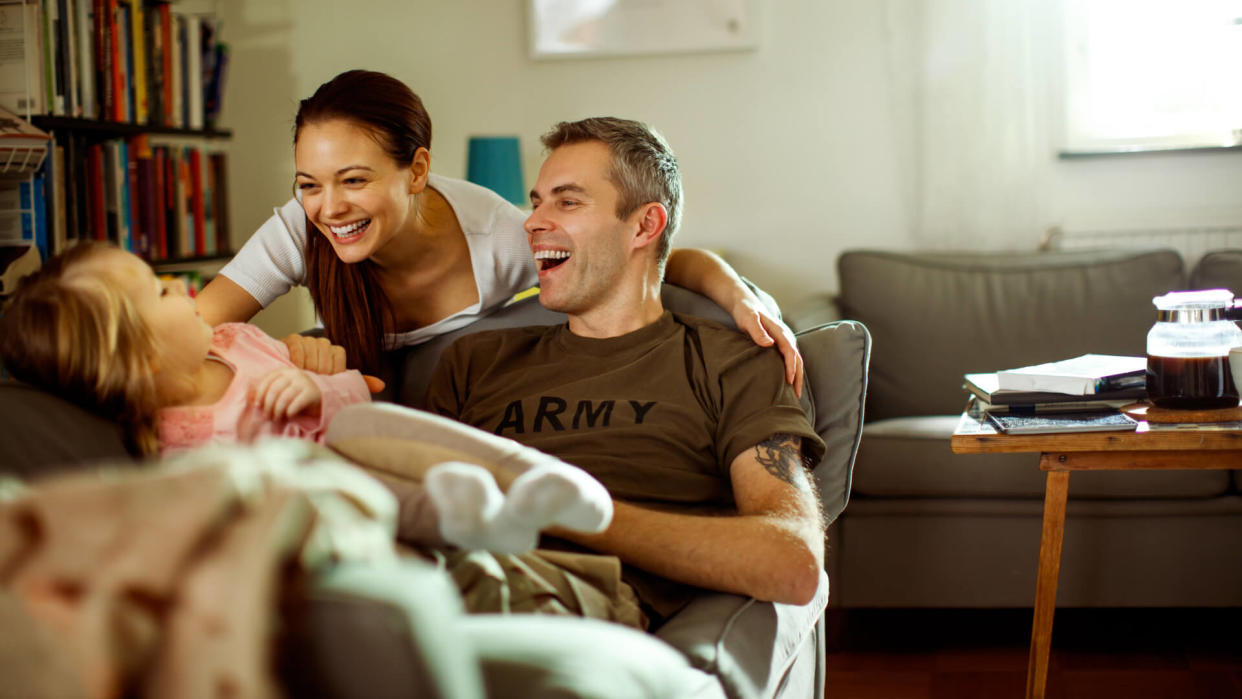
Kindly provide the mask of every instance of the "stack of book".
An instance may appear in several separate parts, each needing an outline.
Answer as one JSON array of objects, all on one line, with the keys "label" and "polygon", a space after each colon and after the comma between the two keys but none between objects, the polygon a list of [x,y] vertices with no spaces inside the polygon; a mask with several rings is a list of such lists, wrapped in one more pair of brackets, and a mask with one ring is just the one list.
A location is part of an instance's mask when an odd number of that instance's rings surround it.
[{"label": "stack of book", "polygon": [[972,411],[977,411],[988,418],[1002,431],[1013,433],[1056,432],[1131,429],[1135,423],[1118,410],[1121,406],[1141,400],[1146,396],[1145,382],[1146,358],[1108,355],[1089,354],[1067,360],[991,373],[965,374],[964,387],[974,396]]}]

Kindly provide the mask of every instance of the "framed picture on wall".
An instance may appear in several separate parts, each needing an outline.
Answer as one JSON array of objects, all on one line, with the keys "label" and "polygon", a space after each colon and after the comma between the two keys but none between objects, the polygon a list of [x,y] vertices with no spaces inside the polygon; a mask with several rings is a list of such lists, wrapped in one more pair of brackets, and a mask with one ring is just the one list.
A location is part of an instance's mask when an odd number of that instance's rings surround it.
[{"label": "framed picture on wall", "polygon": [[752,50],[758,47],[757,19],[759,0],[527,0],[531,55],[537,59],[547,59],[711,51]]}]

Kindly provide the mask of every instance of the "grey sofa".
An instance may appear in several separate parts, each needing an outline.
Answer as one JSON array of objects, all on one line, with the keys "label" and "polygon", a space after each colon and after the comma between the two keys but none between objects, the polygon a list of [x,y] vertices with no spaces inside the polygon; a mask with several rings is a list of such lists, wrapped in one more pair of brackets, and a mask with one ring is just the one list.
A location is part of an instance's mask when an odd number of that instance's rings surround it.
[{"label": "grey sofa", "polygon": [[[1222,251],[1205,256],[1188,275],[1178,253],[1168,250],[970,254],[849,251],[839,257],[840,295],[807,305],[793,320],[794,325],[840,317],[861,320],[872,333],[874,345],[866,423],[858,455],[849,511],[835,522],[829,564],[836,608],[921,607],[1028,607],[1033,603],[1041,520],[1044,477],[1035,454],[959,455],[951,453],[948,440],[967,401],[961,375],[1050,361],[1089,352],[1144,355],[1146,333],[1156,318],[1151,298],[1174,289],[1224,287],[1242,293],[1242,251]],[[1242,473],[1206,471],[1081,472],[1072,477],[1058,593],[1060,607],[1242,606]]]},{"label": "grey sofa", "polygon": [[[603,622],[559,617],[464,615],[439,572],[412,564],[384,570],[346,568],[327,575],[293,605],[282,661],[290,690],[304,696],[457,696],[714,697],[823,697],[825,677],[824,608],[828,595],[828,578],[824,576],[816,601],[804,607],[766,603],[727,594],[705,594],[651,635]],[[829,451],[814,471],[829,522],[846,507],[853,462],[860,435],[870,344],[865,326],[845,320],[808,329],[798,337],[808,370],[804,402]],[[0,447],[5,471],[33,479],[51,469],[79,467],[94,460],[125,458],[116,426],[29,387],[0,383]],[[558,323],[565,319],[528,298],[458,332],[387,356],[385,399],[418,407],[439,354],[458,335],[489,328]],[[665,306],[731,323],[725,313],[703,298],[675,287],[665,287]]]}]

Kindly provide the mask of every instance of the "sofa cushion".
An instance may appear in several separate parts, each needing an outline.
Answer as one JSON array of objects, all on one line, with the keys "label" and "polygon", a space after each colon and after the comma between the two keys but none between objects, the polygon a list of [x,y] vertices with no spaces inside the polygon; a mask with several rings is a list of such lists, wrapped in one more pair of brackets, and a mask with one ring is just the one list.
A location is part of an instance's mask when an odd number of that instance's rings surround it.
[{"label": "sofa cushion", "polygon": [[[1039,456],[1032,453],[1000,454],[955,454],[950,451],[949,440],[961,416],[949,415],[889,419],[870,423],[865,428],[857,459],[853,488],[854,494],[861,497],[996,498],[1044,498],[1045,475],[1039,468]],[[1230,471],[1206,470],[1185,470],[1087,471],[1073,473],[1069,490],[1071,499],[1141,499],[1208,498],[1225,494],[1230,489]]]},{"label": "sofa cushion", "polygon": [[1183,263],[1176,251],[1016,252],[983,254],[856,251],[843,253],[838,260],[842,316],[862,321],[871,332],[874,348],[867,404],[868,420],[914,415],[955,414],[964,407],[963,374],[998,370],[1067,358],[1088,352],[1131,355],[1145,355],[1145,336],[1155,318],[1152,298],[1184,285]]},{"label": "sofa cushion", "polygon": [[0,442],[3,446],[0,472],[24,478],[32,478],[59,470],[81,467],[92,462],[131,458],[125,448],[121,429],[116,423],[99,417],[67,401],[27,385],[12,381],[2,381],[0,385]]},{"label": "sofa cushion", "polygon": [[1202,289],[1223,288],[1232,290],[1235,295],[1242,294],[1242,250],[1220,250],[1207,253],[1195,264],[1190,274],[1188,288],[1193,289]]}]

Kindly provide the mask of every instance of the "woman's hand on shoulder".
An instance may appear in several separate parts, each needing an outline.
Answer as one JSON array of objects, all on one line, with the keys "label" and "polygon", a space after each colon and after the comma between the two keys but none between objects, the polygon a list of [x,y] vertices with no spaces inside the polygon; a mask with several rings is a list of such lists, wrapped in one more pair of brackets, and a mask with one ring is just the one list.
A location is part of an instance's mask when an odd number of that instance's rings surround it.
[{"label": "woman's hand on shoulder", "polygon": [[792,385],[797,396],[801,398],[804,379],[804,363],[797,346],[793,331],[753,294],[748,291],[739,297],[730,310],[735,323],[739,329],[749,335],[755,343],[765,347],[775,345],[781,353],[784,360],[786,381]]},{"label": "woman's hand on shoulder", "polygon": [[796,394],[801,397],[804,375],[804,365],[792,332],[779,318],[743,281],[733,268],[718,255],[705,250],[690,248],[678,248],[671,251],[667,262],[666,280],[706,296],[728,311],[739,329],[746,333],[758,344],[765,347],[776,345],[783,357],[786,367],[786,379],[794,388]]}]

